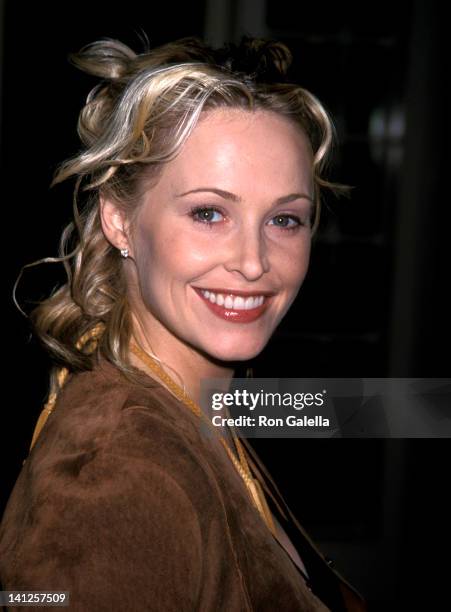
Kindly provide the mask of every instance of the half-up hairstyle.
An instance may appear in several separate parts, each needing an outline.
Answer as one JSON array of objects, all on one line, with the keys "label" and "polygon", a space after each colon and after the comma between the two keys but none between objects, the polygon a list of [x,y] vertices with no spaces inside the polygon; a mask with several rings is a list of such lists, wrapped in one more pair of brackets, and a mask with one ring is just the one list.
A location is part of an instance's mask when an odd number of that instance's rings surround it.
[{"label": "half-up hairstyle", "polygon": [[[100,78],[100,82],[90,92],[79,116],[78,133],[84,147],[80,153],[59,165],[51,185],[74,177],[73,219],[63,230],[59,246],[59,257],[40,260],[24,267],[46,262],[63,262],[68,280],[31,311],[30,318],[33,330],[52,359],[47,407],[52,406],[61,387],[69,373],[91,369],[100,354],[116,366],[131,380],[137,382],[128,354],[132,325],[122,261],[119,251],[106,239],[101,226],[99,201],[100,195],[113,200],[126,216],[132,229],[143,195],[157,179],[165,163],[174,158],[196,125],[201,114],[217,108],[237,108],[249,110],[269,110],[285,117],[301,128],[309,138],[313,152],[313,171],[315,199],[312,233],[317,230],[320,210],[320,189],[327,188],[340,192],[342,187],[327,181],[323,175],[334,138],[333,126],[323,106],[310,91],[288,81],[292,55],[283,43],[244,37],[239,45],[230,45],[214,50],[198,39],[189,37],[137,54],[118,40],[104,39],[88,45],[70,56],[70,61],[82,71]],[[14,294],[23,269],[14,285]],[[75,246],[69,254],[69,245]]]}]

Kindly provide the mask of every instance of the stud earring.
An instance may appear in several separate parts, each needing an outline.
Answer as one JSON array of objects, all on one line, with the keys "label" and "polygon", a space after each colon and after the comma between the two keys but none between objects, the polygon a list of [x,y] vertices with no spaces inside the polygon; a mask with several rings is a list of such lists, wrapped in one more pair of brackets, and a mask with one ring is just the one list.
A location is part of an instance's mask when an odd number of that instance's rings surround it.
[{"label": "stud earring", "polygon": [[121,254],[121,255],[123,258],[127,258],[129,255],[129,250],[126,248],[120,250]]}]

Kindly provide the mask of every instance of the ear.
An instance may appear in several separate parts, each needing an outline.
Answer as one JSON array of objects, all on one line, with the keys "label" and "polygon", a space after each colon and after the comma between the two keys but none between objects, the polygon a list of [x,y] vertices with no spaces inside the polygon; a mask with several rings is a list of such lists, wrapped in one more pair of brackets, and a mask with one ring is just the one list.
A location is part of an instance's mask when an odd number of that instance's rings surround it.
[{"label": "ear", "polygon": [[129,239],[127,235],[127,225],[125,221],[124,214],[114,202],[100,195],[99,200],[100,216],[102,228],[106,238],[112,245],[118,249],[130,248]]}]

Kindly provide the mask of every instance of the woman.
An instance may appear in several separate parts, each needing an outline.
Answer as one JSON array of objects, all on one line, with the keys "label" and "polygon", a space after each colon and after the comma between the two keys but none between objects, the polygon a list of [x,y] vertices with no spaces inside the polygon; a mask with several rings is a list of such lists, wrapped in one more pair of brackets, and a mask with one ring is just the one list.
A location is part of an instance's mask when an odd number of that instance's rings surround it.
[{"label": "woman", "polygon": [[[78,121],[84,151],[60,166],[53,183],[75,176],[74,220],[62,234],[61,255],[69,281],[38,306],[30,316],[36,333],[55,360],[48,401],[37,424],[30,452],[8,502],[0,532],[0,576],[4,589],[69,591],[69,610],[191,611],[290,610],[315,611],[364,609],[362,599],[326,562],[300,526],[296,547],[280,520],[284,515],[279,496],[261,472],[262,466],[232,431],[212,436],[202,434],[199,425],[206,418],[199,407],[200,379],[213,377],[231,381],[236,363],[252,358],[262,350],[294,300],[307,271],[311,240],[319,219],[319,188],[335,188],[321,176],[332,141],[332,126],[321,104],[307,91],[286,81],[291,54],[283,44],[245,38],[240,44],[215,51],[189,37],[137,55],[119,41],[103,40],[83,48],[72,60],[79,68],[103,79],[90,93]],[[74,228],[79,232],[74,252],[65,254]],[[80,189],[86,194],[82,212],[77,207]]]}]

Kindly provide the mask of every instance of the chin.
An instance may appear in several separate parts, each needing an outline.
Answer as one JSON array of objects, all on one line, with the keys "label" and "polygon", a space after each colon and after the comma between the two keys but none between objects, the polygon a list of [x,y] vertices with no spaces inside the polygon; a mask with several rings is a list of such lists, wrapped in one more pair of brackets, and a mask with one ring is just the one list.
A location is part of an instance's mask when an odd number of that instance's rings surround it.
[{"label": "chin", "polygon": [[252,359],[261,353],[268,341],[266,338],[264,341],[248,343],[232,343],[228,346],[222,346],[218,343],[208,351],[208,354],[218,360],[226,362],[229,361],[246,361]]}]

